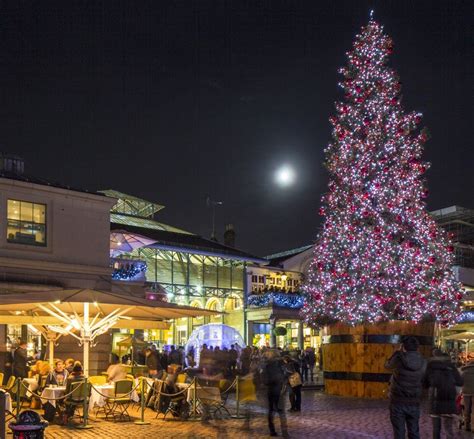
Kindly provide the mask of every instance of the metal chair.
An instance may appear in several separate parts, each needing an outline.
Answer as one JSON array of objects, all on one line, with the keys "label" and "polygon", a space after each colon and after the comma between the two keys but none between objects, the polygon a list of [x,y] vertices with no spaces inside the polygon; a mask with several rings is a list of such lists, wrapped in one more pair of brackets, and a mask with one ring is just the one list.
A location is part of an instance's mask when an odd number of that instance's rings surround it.
[{"label": "metal chair", "polygon": [[92,385],[100,385],[107,384],[107,376],[101,375],[98,375],[94,376],[90,376],[88,380]]},{"label": "metal chair", "polygon": [[[84,389],[83,387],[84,381],[77,381],[71,383],[66,392],[67,393],[71,393],[64,401],[66,412],[71,410],[72,410],[72,414],[68,418],[70,419],[74,417],[77,411],[77,413],[81,422],[84,414],[79,411],[80,408],[83,408],[84,402]],[[86,394],[88,399],[90,398],[91,390],[91,384],[87,382],[87,389]]]},{"label": "metal chair", "polygon": [[126,379],[124,380],[119,380],[115,382],[114,397],[107,398],[106,403],[106,421],[110,415],[115,420],[116,416],[120,419],[125,420],[126,416],[130,421],[131,418],[128,412],[128,409],[132,402],[130,392],[132,391],[134,382],[131,380]]}]

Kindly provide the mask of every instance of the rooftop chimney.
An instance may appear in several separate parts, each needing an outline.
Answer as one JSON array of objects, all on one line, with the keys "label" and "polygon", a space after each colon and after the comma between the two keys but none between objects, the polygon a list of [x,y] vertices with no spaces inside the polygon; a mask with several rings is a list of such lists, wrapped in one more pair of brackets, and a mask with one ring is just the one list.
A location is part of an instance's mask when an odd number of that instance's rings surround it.
[{"label": "rooftop chimney", "polygon": [[5,153],[0,152],[0,172],[6,172],[21,175],[24,171],[24,162],[23,158],[17,155]]},{"label": "rooftop chimney", "polygon": [[224,245],[228,246],[229,247],[235,247],[235,232],[233,224],[226,224],[225,228],[224,237]]}]

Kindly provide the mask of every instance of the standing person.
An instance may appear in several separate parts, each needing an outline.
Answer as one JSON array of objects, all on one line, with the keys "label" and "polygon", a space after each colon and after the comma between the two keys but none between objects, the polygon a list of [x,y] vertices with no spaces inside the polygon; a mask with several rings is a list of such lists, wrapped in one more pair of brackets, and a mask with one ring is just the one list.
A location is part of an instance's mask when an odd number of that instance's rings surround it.
[{"label": "standing person", "polygon": [[464,382],[462,391],[464,400],[464,427],[466,431],[471,431],[471,426],[472,410],[474,394],[474,360],[470,360],[468,364],[462,368],[462,377]]},{"label": "standing person", "polygon": [[394,439],[405,439],[405,428],[408,428],[408,439],[420,439],[419,425],[420,409],[420,404],[422,393],[422,388],[423,378],[426,366],[426,362],[422,356],[418,351],[419,343],[415,337],[405,337],[399,350],[395,351],[393,355],[386,362],[385,367],[394,371],[390,381],[390,419],[393,427]]},{"label": "standing person", "polygon": [[14,352],[13,361],[13,375],[19,378],[28,378],[28,369],[27,360],[28,362],[27,354],[27,344],[24,340],[20,340],[19,345]]},{"label": "standing person", "polygon": [[284,363],[286,375],[287,375],[290,387],[289,396],[291,407],[288,411],[297,412],[301,412],[301,399],[302,379],[300,371],[299,371],[297,362],[288,355],[284,356]]},{"label": "standing person", "polygon": [[424,381],[424,386],[429,389],[429,399],[430,403],[429,412],[432,418],[433,428],[433,439],[440,439],[442,425],[443,423],[447,438],[455,438],[453,426],[455,416],[457,412],[456,403],[456,386],[463,386],[463,380],[459,372],[456,367],[452,362],[449,355],[445,354],[440,349],[433,349],[433,355],[428,364]]},{"label": "standing person", "polygon": [[277,436],[277,434],[274,423],[274,412],[277,411],[279,415],[282,433],[283,438],[288,436],[286,417],[284,406],[284,401],[282,397],[286,380],[283,362],[278,351],[274,349],[272,349],[265,352],[266,362],[263,370],[264,382],[267,388],[268,408],[268,423],[270,432],[270,436]]},{"label": "standing person", "polygon": [[160,377],[162,373],[161,364],[159,364],[156,356],[150,348],[146,348],[145,353],[145,363],[148,369],[148,371],[149,377],[154,378],[160,378]]},{"label": "standing person", "polygon": [[229,352],[229,361],[230,371],[234,374],[237,366],[238,352],[235,348],[235,345],[233,344],[232,343]]},{"label": "standing person", "polygon": [[304,381],[304,382],[308,382],[309,369],[307,352],[305,350],[301,350],[299,357],[300,362],[301,366],[301,374]]},{"label": "standing person", "polygon": [[311,382],[314,382],[314,369],[316,362],[316,357],[315,353],[314,348],[307,348],[307,353],[306,351],[309,373],[310,371]]}]

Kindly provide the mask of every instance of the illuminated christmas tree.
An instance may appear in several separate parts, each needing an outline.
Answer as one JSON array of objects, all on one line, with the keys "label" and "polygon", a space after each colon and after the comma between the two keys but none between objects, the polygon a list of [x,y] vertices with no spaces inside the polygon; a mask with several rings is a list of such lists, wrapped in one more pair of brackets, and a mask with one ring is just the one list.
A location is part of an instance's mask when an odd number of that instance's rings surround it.
[{"label": "illuminated christmas tree", "polygon": [[392,40],[384,34],[382,26],[371,18],[368,24],[356,38],[352,50],[347,53],[348,65],[339,71],[344,76],[340,85],[345,92],[343,102],[336,103],[337,115],[330,118],[333,128],[333,140],[326,149],[326,165],[330,175],[329,190],[323,198],[320,214],[324,216],[324,226],[317,240],[305,287],[308,297],[302,312],[307,323],[319,325],[339,321],[350,325],[400,319],[416,322],[426,319],[434,319],[445,325],[452,325],[459,316],[462,290],[451,269],[454,250],[446,233],[438,227],[427,211],[424,200],[428,194],[423,177],[430,164],[421,160],[424,145],[428,137],[426,129],[420,130],[421,113],[406,113],[401,104],[401,84],[395,71],[386,64],[393,49]]}]

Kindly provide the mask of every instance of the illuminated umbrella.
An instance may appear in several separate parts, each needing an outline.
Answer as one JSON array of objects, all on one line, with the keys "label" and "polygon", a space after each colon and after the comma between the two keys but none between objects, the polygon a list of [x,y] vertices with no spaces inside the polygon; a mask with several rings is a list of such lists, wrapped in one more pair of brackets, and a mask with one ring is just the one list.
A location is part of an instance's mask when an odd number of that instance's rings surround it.
[{"label": "illuminated umbrella", "polygon": [[123,230],[117,230],[110,233],[110,250],[111,256],[116,256],[122,253],[127,252],[131,252],[136,249],[144,247],[155,243],[157,241],[135,233],[131,233]]},{"label": "illuminated umbrella", "polygon": [[450,340],[460,341],[466,343],[466,359],[468,358],[469,348],[469,342],[474,339],[474,334],[473,332],[465,331],[467,332],[463,332],[449,336],[445,337],[445,339]]}]

